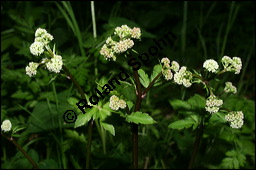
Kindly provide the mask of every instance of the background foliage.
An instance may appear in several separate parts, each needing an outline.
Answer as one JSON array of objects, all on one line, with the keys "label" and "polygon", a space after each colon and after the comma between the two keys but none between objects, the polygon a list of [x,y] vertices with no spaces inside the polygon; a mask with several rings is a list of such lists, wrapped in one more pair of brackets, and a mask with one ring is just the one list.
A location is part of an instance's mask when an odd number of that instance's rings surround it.
[{"label": "background foliage", "polygon": [[[70,81],[63,75],[51,74],[42,68],[34,78],[28,77],[25,73],[25,67],[31,61],[41,60],[32,56],[29,51],[29,46],[34,40],[34,32],[39,27],[44,28],[54,36],[54,40],[58,54],[62,55],[64,62],[78,81],[87,95],[91,96],[97,84],[105,82],[120,72],[118,68],[122,66],[132,75],[131,70],[124,58],[117,59],[117,62],[107,62],[98,52],[107,37],[112,34],[115,27],[123,24],[140,27],[142,31],[142,39],[134,48],[139,52],[144,52],[154,43],[153,38],[158,39],[171,30],[177,38],[173,45],[162,49],[158,56],[150,59],[150,67],[142,67],[150,76],[154,65],[158,64],[161,58],[167,57],[191,68],[200,69],[205,59],[214,59],[219,61],[223,55],[242,57],[243,68],[239,76],[229,73],[222,76],[215,88],[221,90],[220,84],[230,80],[238,89],[238,94],[234,96],[224,96],[224,106],[234,110],[243,110],[245,117],[245,124],[241,130],[232,130],[227,124],[223,124],[213,117],[205,130],[195,167],[206,168],[255,168],[255,44],[255,2],[158,2],[154,1],[146,2],[107,2],[99,1],[95,2],[95,10],[97,30],[97,39],[93,39],[90,2],[72,2],[68,3],[56,2],[20,2],[13,2],[1,1],[1,120],[10,119],[14,125],[26,125],[26,129],[20,132],[20,137],[16,139],[41,168],[85,168],[85,163],[87,136],[86,132],[87,126],[81,126],[75,129],[73,124],[65,124],[62,117],[64,112],[69,109],[73,109],[69,102],[70,97],[79,98],[77,91]],[[139,168],[186,168],[190,158],[191,148],[195,139],[195,132],[191,126],[186,129],[179,130],[167,128],[170,123],[185,118],[188,113],[181,110],[192,102],[197,102],[200,110],[200,96],[205,96],[204,92],[201,87],[195,85],[187,89],[169,82],[166,82],[160,86],[154,87],[143,101],[141,111],[148,113],[158,122],[153,125],[139,126]],[[115,126],[115,137],[103,129],[96,121],[93,130],[92,157],[92,168],[131,168],[131,153],[130,128],[119,116],[113,115],[109,121]],[[13,145],[1,137],[1,168],[28,168],[32,167],[24,157]],[[124,85],[116,88],[117,92],[132,100],[136,100],[134,89]],[[108,97],[101,102],[107,103]],[[177,101],[183,105],[178,106]]]}]

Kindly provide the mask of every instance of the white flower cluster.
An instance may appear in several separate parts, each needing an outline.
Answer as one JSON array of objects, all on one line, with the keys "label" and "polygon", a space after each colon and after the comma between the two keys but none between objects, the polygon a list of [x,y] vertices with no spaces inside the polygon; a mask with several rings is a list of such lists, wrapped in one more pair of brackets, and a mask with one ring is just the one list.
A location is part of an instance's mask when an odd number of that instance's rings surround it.
[{"label": "white flower cluster", "polygon": [[236,94],[237,92],[237,90],[235,86],[233,86],[231,82],[226,82],[225,85],[224,92],[229,93]]},{"label": "white flower cluster", "polygon": [[51,58],[50,62],[47,62],[46,65],[47,69],[52,72],[59,73],[62,68],[63,63],[62,58],[60,55],[55,55],[55,53],[53,58]]},{"label": "white flower cluster", "polygon": [[223,102],[223,101],[216,96],[215,95],[211,95],[207,98],[206,103],[206,108],[205,106],[206,111],[211,112],[209,113],[214,113],[218,112],[220,107],[222,106]]},{"label": "white flower cluster", "polygon": [[208,71],[214,73],[216,73],[219,67],[218,63],[214,60],[212,59],[208,59],[210,60],[206,60],[203,64],[203,67]]},{"label": "white flower cluster", "polygon": [[44,47],[51,41],[53,40],[53,36],[51,34],[47,33],[48,32],[44,29],[40,28],[38,28],[35,33],[35,41],[32,43],[30,47],[30,51],[33,55],[37,56],[41,55],[44,51]]},{"label": "white flower cluster", "polygon": [[161,61],[161,63],[163,63],[162,73],[165,79],[167,80],[171,80],[173,78],[173,74],[171,70],[173,70],[175,72],[179,71],[179,65],[176,61],[172,61],[171,66],[170,65],[170,60],[167,58],[162,58]]},{"label": "white flower cluster", "polygon": [[126,102],[124,100],[120,100],[117,96],[113,95],[110,97],[110,102],[109,107],[113,110],[118,110],[119,108],[123,109],[126,108]]},{"label": "white flower cluster", "polygon": [[26,66],[25,71],[26,69],[26,74],[31,77],[37,73],[37,69],[40,64],[45,64],[47,69],[52,72],[59,73],[62,68],[63,64],[62,57],[53,53],[48,45],[48,43],[54,39],[52,35],[46,32],[48,31],[44,30],[46,29],[38,28],[35,33],[35,39],[34,43],[31,44],[30,48],[30,52],[34,55],[38,56],[42,54],[46,48],[48,50],[50,54],[54,54],[53,55],[51,59],[45,58],[42,59],[40,63],[36,63],[32,62],[29,63],[29,66]]},{"label": "white flower cluster", "polygon": [[104,56],[106,60],[111,59],[114,61],[116,60],[116,54],[118,54],[126,52],[126,51],[134,46],[134,41],[131,39],[140,39],[141,35],[141,31],[140,28],[137,28],[135,27],[132,29],[126,25],[122,25],[121,27],[116,27],[115,30],[114,34],[118,36],[119,40],[120,41],[114,41],[111,36],[107,38],[106,42],[103,46],[100,51],[100,54]]},{"label": "white flower cluster", "polygon": [[122,53],[133,47],[134,43],[133,40],[129,39],[124,39],[126,40],[122,40],[118,42],[117,42],[113,49],[115,53],[120,54],[118,53]]},{"label": "white flower cluster", "polygon": [[237,57],[233,57],[232,59],[228,56],[223,56],[223,57],[221,61],[223,65],[223,66],[226,71],[235,72],[235,74],[239,74],[242,68],[242,63],[241,58]]},{"label": "white flower cluster", "polygon": [[11,122],[9,121],[11,120],[5,120],[2,122],[1,129],[2,131],[7,132],[11,130],[12,126]]},{"label": "white flower cluster", "polygon": [[229,122],[230,122],[230,127],[235,128],[237,129],[242,127],[244,120],[243,122],[244,116],[244,115],[242,111],[232,111],[234,112],[229,112],[228,115],[225,116],[225,120]]},{"label": "white flower cluster", "polygon": [[189,71],[187,71],[187,67],[183,66],[182,66],[179,71],[177,71],[174,75],[174,82],[180,85],[182,85],[186,87],[190,87],[192,84],[192,79],[193,77],[191,72]]},{"label": "white flower cluster", "polygon": [[29,66],[26,66],[25,71],[26,69],[26,74],[31,77],[34,75],[36,75],[37,71],[37,67],[39,66],[39,63],[29,62]]}]

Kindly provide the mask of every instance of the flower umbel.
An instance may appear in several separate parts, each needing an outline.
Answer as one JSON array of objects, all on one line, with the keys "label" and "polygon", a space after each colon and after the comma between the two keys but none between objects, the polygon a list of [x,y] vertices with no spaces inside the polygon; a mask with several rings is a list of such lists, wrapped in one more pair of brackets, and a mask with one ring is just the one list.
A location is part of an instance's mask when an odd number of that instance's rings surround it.
[{"label": "flower umbel", "polygon": [[208,59],[210,60],[206,60],[203,64],[203,67],[208,71],[214,73],[216,73],[219,67],[218,63],[214,60],[212,59]]},{"label": "flower umbel", "polygon": [[233,86],[231,82],[226,82],[225,85],[224,92],[229,93],[236,94],[237,92],[237,90],[235,86]]},{"label": "flower umbel", "polygon": [[225,120],[229,122],[230,122],[230,127],[235,128],[237,129],[242,127],[244,120],[243,122],[244,116],[244,115],[242,111],[231,111],[233,112],[229,112],[225,117]]},{"label": "flower umbel", "polygon": [[124,100],[120,100],[117,96],[113,95],[110,97],[110,102],[109,107],[113,110],[118,110],[120,108],[124,109],[125,107],[126,109],[126,102]]},{"label": "flower umbel", "polygon": [[222,60],[221,61],[223,65],[223,66],[226,71],[235,72],[235,74],[239,74],[242,68],[242,62],[241,58],[237,57],[233,57],[232,59],[228,56],[223,56]]},{"label": "flower umbel", "polygon": [[118,41],[113,40],[111,36],[107,38],[106,42],[105,43],[102,47],[100,51],[100,54],[103,55],[106,60],[113,59],[113,61],[116,61],[116,55],[119,54],[123,53],[130,49],[134,46],[134,41],[131,39],[140,39],[141,35],[141,31],[140,28],[136,28],[135,26],[132,30],[129,26],[125,25],[120,26],[122,27],[116,27],[114,33],[117,37],[114,36],[114,38],[116,38],[120,40]]},{"label": "flower umbel", "polygon": [[29,61],[29,66],[26,66],[25,71],[26,69],[26,74],[31,77],[34,75],[36,75],[37,71],[37,67],[40,65],[38,63],[30,62]]},{"label": "flower umbel", "polygon": [[180,85],[184,85],[186,87],[190,87],[192,84],[192,79],[193,77],[191,72],[189,71],[187,71],[187,67],[183,66],[182,66],[179,71],[174,74],[174,82]]},{"label": "flower umbel", "polygon": [[212,94],[212,95],[209,96],[206,101],[206,108],[205,106],[206,111],[208,111],[210,113],[214,113],[218,112],[220,107],[222,106],[223,102],[223,101],[216,96]]},{"label": "flower umbel", "polygon": [[1,129],[2,131],[7,132],[11,130],[12,126],[11,122],[9,121],[11,120],[5,120],[2,122]]},{"label": "flower umbel", "polygon": [[44,44],[41,42],[35,41],[35,42],[31,44],[30,48],[30,52],[34,55],[37,56],[41,55],[44,51]]},{"label": "flower umbel", "polygon": [[59,73],[62,68],[63,63],[62,58],[60,55],[55,55],[55,53],[53,58],[51,58],[51,61],[46,63],[46,66],[48,70],[52,72]]}]

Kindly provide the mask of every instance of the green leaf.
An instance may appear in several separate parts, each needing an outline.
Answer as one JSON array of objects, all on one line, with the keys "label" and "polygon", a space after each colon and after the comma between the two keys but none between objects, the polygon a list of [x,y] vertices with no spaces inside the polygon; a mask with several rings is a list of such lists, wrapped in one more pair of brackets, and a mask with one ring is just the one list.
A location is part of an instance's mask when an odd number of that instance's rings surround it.
[{"label": "green leaf", "polygon": [[144,70],[140,69],[139,68],[138,73],[140,77],[140,81],[142,85],[146,88],[147,88],[150,83],[149,77],[148,76],[145,72]]},{"label": "green leaf", "polygon": [[190,117],[184,120],[179,120],[172,123],[168,125],[168,128],[176,129],[180,130],[185,128],[189,128],[194,125],[194,130],[196,125],[197,126],[198,126],[198,122],[197,122],[192,118]]},{"label": "green leaf", "polygon": [[191,109],[191,105],[187,102],[182,100],[176,99],[172,99],[174,100],[169,100],[169,101],[171,105],[174,109],[175,110],[190,110]]},{"label": "green leaf", "polygon": [[96,110],[96,108],[92,108],[89,112],[87,112],[84,114],[79,114],[76,121],[75,122],[74,128],[76,128],[82,126],[88,122],[92,117],[93,114]]},{"label": "green leaf", "polygon": [[129,106],[128,107],[130,111],[133,106],[134,105],[133,102],[129,101],[128,101],[125,103]]},{"label": "green leaf", "polygon": [[138,112],[134,112],[131,114],[126,116],[126,121],[130,123],[132,122],[133,123],[140,124],[138,123],[143,124],[152,124],[157,122],[150,116],[146,113]]},{"label": "green leaf", "polygon": [[[150,82],[152,82],[155,77],[160,73],[161,73],[162,69],[162,67],[159,63],[158,65],[155,65],[153,69],[153,72],[150,77]],[[157,86],[161,84],[160,80],[159,82],[160,78],[160,77],[155,81],[154,86]]]},{"label": "green leaf", "polygon": [[108,131],[114,136],[115,136],[115,129],[113,125],[102,122],[100,123],[104,129]]},{"label": "green leaf", "polygon": [[190,104],[192,109],[194,110],[198,110],[203,109],[205,108],[205,104],[206,102],[205,98],[197,94],[196,94],[190,98],[187,102]]}]

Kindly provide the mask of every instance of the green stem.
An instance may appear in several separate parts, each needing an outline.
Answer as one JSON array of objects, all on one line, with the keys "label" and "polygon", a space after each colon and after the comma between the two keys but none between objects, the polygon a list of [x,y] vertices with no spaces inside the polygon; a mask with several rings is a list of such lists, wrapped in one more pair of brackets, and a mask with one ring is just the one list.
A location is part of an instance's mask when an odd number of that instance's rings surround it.
[{"label": "green stem", "polygon": [[26,158],[32,165],[34,169],[40,169],[38,166],[33,160],[21,146],[12,138],[10,138],[6,136],[2,133],[0,134],[16,146],[23,154]]},{"label": "green stem", "polygon": [[143,91],[142,96],[142,97],[146,95],[146,94],[151,88],[153,86],[156,80],[157,82],[158,78],[161,78],[159,77],[163,74],[162,73],[161,71],[153,80],[145,90]]},{"label": "green stem", "polygon": [[[134,123],[132,123],[132,141],[133,145],[132,160],[133,167],[134,169],[138,169],[138,125]],[[138,70],[137,72],[137,70],[133,72],[134,74],[137,95],[135,108],[134,110],[135,112],[140,110],[142,99],[142,93],[141,84],[139,80]]]},{"label": "green stem", "polygon": [[194,164],[195,159],[197,155],[199,149],[201,138],[203,134],[203,127],[204,129],[203,124],[203,117],[202,119],[198,129],[195,141],[193,148],[192,154],[189,164],[188,169],[192,169]]},{"label": "green stem", "polygon": [[[88,133],[88,141],[87,145],[86,160],[86,169],[89,169],[90,165],[90,158],[92,138],[92,133],[93,121],[92,118],[89,122]],[[81,98],[86,100],[84,93],[81,87],[75,79],[68,69],[65,65],[63,65],[63,69],[71,80],[75,85],[76,86],[78,90],[81,95]]]}]

